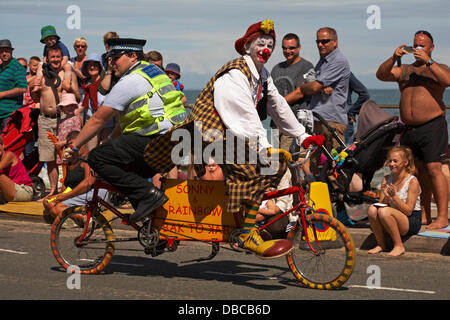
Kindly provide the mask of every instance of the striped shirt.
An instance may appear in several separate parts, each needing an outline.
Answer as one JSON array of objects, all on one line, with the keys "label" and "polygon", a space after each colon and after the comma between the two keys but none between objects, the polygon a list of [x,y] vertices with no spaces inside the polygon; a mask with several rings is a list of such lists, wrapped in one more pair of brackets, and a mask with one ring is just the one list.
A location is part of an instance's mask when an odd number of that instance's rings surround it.
[{"label": "striped shirt", "polygon": [[[20,88],[27,89],[27,85],[26,74],[25,68],[13,57],[12,60],[4,67],[0,69],[0,92],[7,91],[16,88]],[[0,99],[0,120],[9,116],[16,110],[22,107],[23,101],[23,94],[15,97],[10,98],[6,98]]]}]

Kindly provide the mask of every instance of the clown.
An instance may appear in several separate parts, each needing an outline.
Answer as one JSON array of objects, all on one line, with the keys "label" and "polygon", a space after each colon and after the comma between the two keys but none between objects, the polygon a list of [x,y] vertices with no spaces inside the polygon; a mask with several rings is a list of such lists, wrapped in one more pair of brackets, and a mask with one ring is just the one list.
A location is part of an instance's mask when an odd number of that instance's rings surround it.
[{"label": "clown", "polygon": [[[170,160],[170,151],[177,143],[170,141],[171,133],[178,128],[194,130],[200,122],[205,145],[216,141],[207,134],[211,130],[219,132],[229,140],[228,133],[232,132],[233,136],[247,141],[245,151],[256,149],[259,154],[283,154],[285,159],[292,159],[288,151],[273,148],[269,142],[262,121],[269,115],[283,132],[296,138],[297,142],[307,148],[311,142],[321,146],[323,142],[323,136],[310,136],[305,133],[305,128],[298,122],[286,100],[279,94],[268,71],[264,66],[272,54],[276,38],[272,20],[267,20],[253,24],[248,29],[246,34],[235,42],[235,49],[242,56],[225,64],[210,80],[197,99],[186,122],[153,141],[147,146],[144,158],[151,167],[164,173],[171,169]],[[228,163],[228,153],[237,154],[242,151],[234,146],[233,150],[225,150],[227,161],[220,162],[217,154],[215,159],[222,169],[224,174],[228,197],[227,211],[231,213],[243,213],[243,228],[238,240],[240,250],[255,253],[259,258],[268,259],[284,256],[292,250],[292,242],[283,239],[263,241],[255,225],[256,215],[265,191],[269,187],[277,187],[287,168],[286,162],[280,162],[277,171],[271,175],[261,174],[262,163],[253,164],[248,160],[243,164]],[[198,176],[204,175],[204,164],[195,168]]]}]

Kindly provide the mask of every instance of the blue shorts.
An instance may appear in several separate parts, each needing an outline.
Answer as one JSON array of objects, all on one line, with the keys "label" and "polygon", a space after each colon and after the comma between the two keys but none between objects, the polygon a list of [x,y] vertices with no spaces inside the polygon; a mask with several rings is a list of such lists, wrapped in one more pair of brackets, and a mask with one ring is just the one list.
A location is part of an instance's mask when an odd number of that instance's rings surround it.
[{"label": "blue shorts", "polygon": [[409,226],[408,232],[407,232],[406,236],[410,236],[415,235],[420,231],[422,224],[422,211],[420,210],[414,210],[410,216],[408,216]]}]

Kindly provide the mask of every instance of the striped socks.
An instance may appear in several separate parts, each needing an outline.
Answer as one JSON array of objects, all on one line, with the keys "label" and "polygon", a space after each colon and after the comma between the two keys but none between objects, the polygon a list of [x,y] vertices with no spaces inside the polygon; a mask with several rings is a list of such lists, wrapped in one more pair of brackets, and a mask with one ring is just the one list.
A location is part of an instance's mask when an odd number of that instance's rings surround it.
[{"label": "striped socks", "polygon": [[255,226],[256,216],[258,212],[259,207],[259,203],[255,202],[247,201],[245,205],[244,219],[243,228],[243,233],[248,233],[252,227],[253,228]]}]

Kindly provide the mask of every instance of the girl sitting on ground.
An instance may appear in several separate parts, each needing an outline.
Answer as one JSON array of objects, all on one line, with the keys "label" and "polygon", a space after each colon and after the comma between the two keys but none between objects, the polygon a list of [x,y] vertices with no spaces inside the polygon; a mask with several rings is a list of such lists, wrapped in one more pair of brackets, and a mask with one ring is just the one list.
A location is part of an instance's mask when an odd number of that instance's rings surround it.
[{"label": "girl sitting on ground", "polygon": [[393,249],[389,252],[388,256],[399,256],[405,252],[401,236],[409,236],[417,234],[420,229],[422,216],[420,204],[420,188],[418,180],[413,174],[415,170],[413,156],[411,150],[406,147],[400,146],[391,148],[387,157],[387,164],[391,170],[391,174],[384,176],[382,181],[379,204],[371,205],[368,211],[369,221],[377,242],[377,246],[367,252],[370,254],[375,254],[386,250],[384,234],[385,231],[390,234],[394,245]]},{"label": "girl sitting on ground", "polygon": [[0,203],[12,201],[31,201],[33,196],[33,189],[32,187],[33,183],[29,176],[27,171],[22,162],[17,155],[10,151],[5,151],[3,141],[3,140],[0,136]]}]

